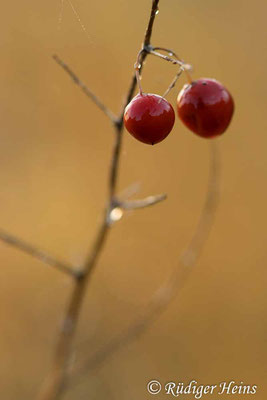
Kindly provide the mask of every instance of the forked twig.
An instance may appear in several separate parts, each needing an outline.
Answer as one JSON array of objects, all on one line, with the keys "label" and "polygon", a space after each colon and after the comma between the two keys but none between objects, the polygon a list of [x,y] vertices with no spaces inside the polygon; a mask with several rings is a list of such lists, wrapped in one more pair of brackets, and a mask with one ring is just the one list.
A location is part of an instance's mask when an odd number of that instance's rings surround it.
[{"label": "forked twig", "polygon": [[[77,366],[73,375],[72,386],[81,383],[84,375],[100,366],[105,361],[115,353],[137,338],[149,328],[152,323],[159,318],[161,314],[180,291],[184,285],[190,273],[197,262],[209,235],[209,233],[213,225],[219,198],[220,168],[220,162],[218,150],[216,143],[212,143],[211,147],[209,177],[208,187],[206,197],[196,230],[187,248],[181,256],[177,266],[173,270],[170,276],[166,281],[155,293],[148,305],[144,306],[145,310],[128,328],[126,331],[122,332],[116,336],[82,363]],[[83,342],[83,346],[87,345]]]},{"label": "forked twig", "polygon": [[[77,269],[73,266],[59,260],[42,250],[0,229],[0,240],[73,277],[73,287],[68,306],[65,313],[54,356],[54,362],[47,381],[41,389],[38,400],[58,400],[62,397],[68,383],[68,377],[72,352],[73,340],[85,294],[100,255],[108,235],[111,224],[117,220],[112,217],[116,208],[124,210],[134,210],[154,205],[166,198],[165,194],[152,196],[139,200],[120,200],[117,195],[119,165],[122,145],[123,123],[124,109],[133,97],[144,62],[149,53],[180,66],[179,71],[164,95],[170,91],[183,71],[188,74],[189,66],[177,57],[175,53],[170,50],[159,47],[152,47],[150,43],[155,18],[158,8],[159,0],[152,0],[152,7],[141,50],[138,59],[138,73],[133,75],[122,109],[117,117],[78,77],[67,64],[56,55],[53,56],[54,60],[65,70],[72,80],[85,94],[112,122],[115,132],[108,183],[109,190],[107,205],[104,211],[102,221],[98,230],[91,250],[82,268]],[[183,284],[190,270],[195,265],[212,224],[217,202],[218,167],[215,154],[211,166],[211,176],[208,194],[201,218],[196,232],[187,250],[181,258],[177,270],[175,269],[170,279],[155,294],[143,315],[125,332],[116,337],[91,357],[89,361],[77,371],[82,374],[86,370],[94,368],[117,350],[132,340],[146,329],[152,321],[156,319],[169,303]],[[85,29],[70,1],[69,2],[85,31]],[[167,55],[161,54],[160,51],[170,53]],[[172,54],[175,58],[170,57]]]},{"label": "forked twig", "polygon": [[[75,84],[77,84],[87,97],[91,99],[100,110],[110,119],[114,126],[117,133],[113,153],[111,165],[110,181],[109,185],[110,189],[110,201],[115,193],[119,160],[124,109],[133,96],[136,86],[136,75],[133,76],[121,113],[118,117],[83,83],[67,64],[56,55],[52,57],[68,74]],[[33,245],[26,242],[21,239],[0,229],[0,240],[24,252],[57,269],[74,277],[78,277],[80,272],[71,265],[57,259],[44,250],[38,248]],[[139,59],[140,66],[139,71],[140,73],[143,66],[143,63],[148,54],[151,54],[180,65],[181,69],[177,74],[163,96],[164,98],[174,86],[177,80],[183,71],[183,62],[172,50],[159,47],[154,47],[150,46],[150,40],[152,32],[153,24],[158,7],[159,0],[153,2],[149,21]],[[145,207],[152,204],[146,204],[146,201],[132,201],[123,204],[125,209],[132,209]],[[164,51],[177,58],[174,60],[155,51],[155,50]]]},{"label": "forked twig", "polygon": [[[136,62],[134,66],[135,70],[135,74],[140,96],[143,92],[141,82],[141,75],[142,65],[141,61],[148,55],[153,55],[171,63],[175,65],[179,65],[179,70],[178,72],[167,89],[164,93],[162,97],[166,97],[171,90],[175,85],[177,81],[184,71],[190,84],[192,80],[190,73],[192,69],[191,65],[187,64],[181,59],[178,56],[175,52],[170,49],[165,48],[161,47],[154,47],[149,44],[143,44],[143,46],[139,52],[137,56]],[[163,51],[168,54],[168,56],[161,53],[155,50]]]},{"label": "forked twig", "polygon": [[[132,98],[136,87],[136,78],[132,78],[124,106],[118,118],[115,117],[102,103],[78,78],[70,69],[70,68],[57,57],[54,57],[60,66],[70,75],[73,80],[98,107],[110,118],[113,123],[116,135],[112,153],[109,181],[109,192],[108,205],[104,213],[103,220],[97,233],[94,245],[84,265],[83,271],[75,281],[69,304],[67,308],[55,353],[54,362],[53,366],[47,381],[42,388],[38,398],[40,400],[56,400],[60,399],[65,389],[68,378],[69,366],[73,340],[81,308],[86,290],[101,251],[107,237],[112,220],[110,216],[114,208],[118,179],[118,173],[122,142],[123,122],[124,109],[126,105]],[[149,45],[154,21],[159,1],[160,0],[152,0],[152,7],[147,29],[145,34],[144,45]],[[140,61],[142,67],[145,57],[145,53]]]}]

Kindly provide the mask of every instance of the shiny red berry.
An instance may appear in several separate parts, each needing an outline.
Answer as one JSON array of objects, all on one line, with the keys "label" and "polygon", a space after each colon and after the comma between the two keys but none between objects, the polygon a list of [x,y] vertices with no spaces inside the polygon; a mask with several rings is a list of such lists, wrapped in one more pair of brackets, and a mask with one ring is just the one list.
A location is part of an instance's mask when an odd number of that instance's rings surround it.
[{"label": "shiny red berry", "polygon": [[219,82],[213,79],[203,78],[184,86],[178,96],[177,103],[178,114],[183,123],[191,130],[201,137],[209,138],[221,135],[228,127],[232,117],[234,109],[234,102],[232,97],[228,90]]},{"label": "shiny red berry", "polygon": [[148,94],[142,93],[135,96],[125,109],[124,118],[124,123],[126,128],[130,134],[140,141],[147,144],[155,144],[160,142],[168,136],[173,127],[175,119],[175,114],[173,109],[169,102],[162,97],[154,94]]}]

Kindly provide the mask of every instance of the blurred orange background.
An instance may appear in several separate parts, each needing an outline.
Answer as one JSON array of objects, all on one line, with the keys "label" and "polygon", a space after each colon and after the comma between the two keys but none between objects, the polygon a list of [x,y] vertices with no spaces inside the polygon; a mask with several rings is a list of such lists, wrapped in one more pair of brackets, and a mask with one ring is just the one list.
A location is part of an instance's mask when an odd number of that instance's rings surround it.
[{"label": "blurred orange background", "polygon": [[[236,111],[230,128],[218,141],[222,158],[221,198],[215,222],[201,258],[182,292],[146,333],[116,353],[100,367],[85,374],[76,386],[70,387],[65,399],[150,399],[145,387],[149,380],[188,382],[192,379],[207,384],[233,380],[259,386],[254,399],[266,399],[266,209],[267,191],[266,184],[267,162],[266,73],[267,67],[266,2],[262,0],[217,0],[162,0],[154,28],[152,44],[175,49],[181,57],[194,66],[194,77],[213,77],[223,82],[235,97]],[[72,0],[86,30],[85,34],[67,0],[64,5],[62,20],[59,27],[60,1],[39,2],[29,1],[4,3],[1,17],[0,90],[1,140],[0,153],[0,215],[2,228],[75,264],[81,263],[88,252],[105,205],[108,172],[113,139],[111,124],[80,91],[52,59],[52,54],[57,53],[113,111],[119,110],[131,76],[150,10],[151,1],[98,1]],[[206,193],[209,161],[209,142],[192,134],[178,120],[169,138],[155,147],[143,145],[125,133],[119,184],[120,190],[137,181],[141,186],[138,197],[167,192],[169,197],[164,203],[126,215],[113,229],[99,262],[84,305],[76,339],[77,357],[89,355],[129,325],[172,269],[194,232]],[[50,367],[57,335],[72,284],[70,278],[0,242],[0,325],[0,397],[5,400],[34,399]],[[176,67],[150,56],[146,63],[142,83],[145,91],[162,94],[176,72]],[[174,106],[178,91],[186,81],[184,75],[168,98]],[[240,398],[240,394],[221,398]]]}]

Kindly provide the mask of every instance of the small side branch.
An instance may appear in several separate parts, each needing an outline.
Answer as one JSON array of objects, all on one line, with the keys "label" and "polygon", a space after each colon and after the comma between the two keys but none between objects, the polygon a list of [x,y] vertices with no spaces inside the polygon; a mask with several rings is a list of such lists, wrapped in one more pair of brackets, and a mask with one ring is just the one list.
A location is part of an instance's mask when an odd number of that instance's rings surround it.
[{"label": "small side branch", "polygon": [[129,200],[120,202],[120,207],[125,210],[129,210],[140,209],[155,205],[156,204],[163,201],[167,198],[167,195],[165,194],[161,194],[157,195],[149,196],[143,199],[133,200]]},{"label": "small side branch", "polygon": [[150,51],[149,49],[149,54],[150,54],[165,60],[166,61],[170,62],[177,65],[183,66],[183,62],[179,60],[175,59],[171,57],[160,53],[151,49]]},{"label": "small side branch", "polygon": [[150,54],[160,58],[164,60],[173,63],[171,64],[179,65],[185,69],[186,71],[186,69],[190,70],[191,68],[191,66],[178,59],[174,58],[171,57],[160,53],[150,48],[149,53]]},{"label": "small side branch", "polygon": [[103,113],[110,119],[113,124],[117,124],[117,118],[115,114],[105,106],[99,98],[86,86],[70,68],[67,64],[60,59],[57,55],[54,55],[53,58],[57,63],[59,65],[64,69],[73,81],[85,94],[86,96],[90,98]]},{"label": "small side branch", "polygon": [[75,271],[74,267],[64,262],[60,261],[46,252],[6,232],[0,229],[0,240],[11,246],[20,250],[27,254],[32,256],[41,261],[75,278],[79,276],[79,271]]}]

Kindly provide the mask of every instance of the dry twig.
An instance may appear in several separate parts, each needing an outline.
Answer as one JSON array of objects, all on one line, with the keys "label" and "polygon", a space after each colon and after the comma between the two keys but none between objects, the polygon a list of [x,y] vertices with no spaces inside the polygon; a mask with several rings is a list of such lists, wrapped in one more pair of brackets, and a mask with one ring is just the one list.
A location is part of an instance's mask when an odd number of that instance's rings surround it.
[{"label": "dry twig", "polygon": [[[74,385],[79,384],[86,373],[95,369],[115,353],[133,341],[146,331],[151,324],[158,319],[173,299],[179,294],[191,272],[198,260],[209,235],[211,229],[213,225],[219,198],[220,164],[218,149],[215,142],[211,146],[209,174],[209,181],[206,196],[198,224],[195,232],[187,248],[181,256],[178,263],[173,270],[170,276],[162,286],[158,289],[150,300],[148,304],[141,308],[146,310],[132,323],[126,331],[122,332],[109,341],[109,342],[84,361],[77,366],[74,374],[72,384]],[[83,346],[87,345],[83,342]]]},{"label": "dry twig", "polygon": [[[150,206],[162,201],[166,198],[165,194],[150,196],[141,200],[122,200],[117,196],[118,176],[122,142],[124,109],[133,97],[147,55],[154,55],[179,66],[179,70],[165,94],[166,95],[174,86],[177,80],[184,70],[188,75],[189,66],[179,59],[173,51],[165,48],[151,46],[151,39],[154,21],[158,10],[159,0],[152,0],[152,7],[142,46],[138,56],[138,62],[136,68],[136,72],[133,76],[121,111],[117,117],[78,77],[57,55],[52,56],[55,60],[86,95],[112,122],[115,132],[108,183],[108,197],[107,206],[104,211],[102,221],[98,230],[91,250],[83,266],[78,270],[66,263],[62,262],[45,252],[5,232],[0,229],[0,240],[21,250],[69,275],[73,278],[73,287],[65,314],[63,324],[59,334],[58,341],[55,351],[53,364],[48,378],[39,393],[38,400],[58,400],[62,397],[67,385],[72,352],[73,340],[77,326],[82,305],[87,288],[108,235],[111,225],[119,219],[113,211],[138,209]],[[167,305],[177,292],[178,288],[184,281],[183,274],[187,275],[189,268],[194,265],[204,244],[213,219],[216,203],[216,167],[214,158],[211,167],[211,181],[206,202],[198,228],[194,237],[187,250],[180,260],[179,268],[173,272],[171,279],[155,294],[146,311],[128,330],[114,339],[93,356],[85,365],[86,370],[93,368],[119,348],[133,339],[145,329],[160,313]],[[167,56],[161,52],[169,53]],[[80,371],[84,371],[84,366]]]},{"label": "dry twig", "polygon": [[[113,149],[112,156],[109,179],[109,194],[108,205],[104,213],[102,222],[96,236],[95,242],[89,255],[85,263],[83,270],[75,281],[69,304],[67,308],[62,329],[61,329],[55,353],[54,364],[47,381],[41,391],[38,398],[40,400],[58,400],[62,395],[66,386],[73,340],[81,308],[86,290],[101,251],[105,242],[112,221],[111,214],[113,210],[117,205],[115,197],[117,188],[119,163],[120,159],[122,140],[124,108],[132,98],[136,87],[136,80],[133,76],[123,108],[117,119],[103,104],[78,78],[66,64],[57,57],[54,58],[86,94],[112,121],[115,129],[115,141]],[[158,7],[159,0],[153,0],[151,12],[145,35],[143,46],[149,46],[152,33],[153,25]],[[144,51],[140,60],[141,68],[147,54]]]}]

